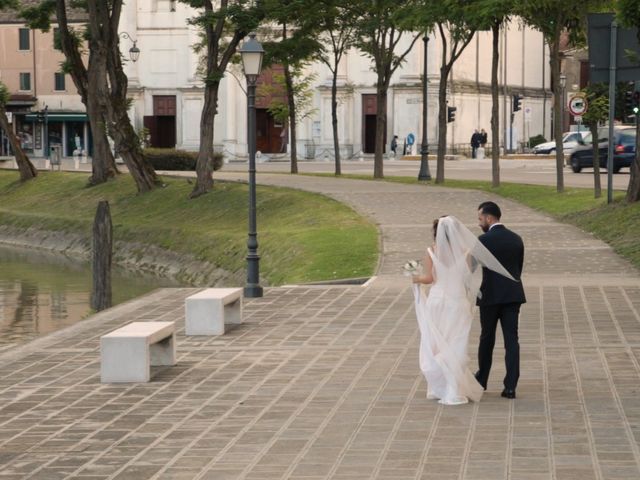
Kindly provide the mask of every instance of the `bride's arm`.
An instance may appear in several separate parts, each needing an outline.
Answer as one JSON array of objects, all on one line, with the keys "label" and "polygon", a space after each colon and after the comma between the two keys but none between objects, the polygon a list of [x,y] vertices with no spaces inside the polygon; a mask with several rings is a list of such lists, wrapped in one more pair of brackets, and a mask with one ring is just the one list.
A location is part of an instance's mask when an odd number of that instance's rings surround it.
[{"label": "bride's arm", "polygon": [[434,282],[433,267],[433,263],[431,258],[428,254],[423,258],[424,271],[425,273],[421,275],[412,275],[413,284],[414,283],[430,284]]}]

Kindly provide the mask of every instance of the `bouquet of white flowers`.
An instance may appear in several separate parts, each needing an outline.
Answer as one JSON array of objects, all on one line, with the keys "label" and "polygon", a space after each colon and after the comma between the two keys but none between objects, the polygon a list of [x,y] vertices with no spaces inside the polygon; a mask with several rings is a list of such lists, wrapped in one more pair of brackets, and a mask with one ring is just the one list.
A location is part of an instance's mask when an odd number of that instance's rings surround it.
[{"label": "bouquet of white flowers", "polygon": [[409,276],[416,275],[420,274],[422,270],[422,266],[419,260],[411,260],[407,262],[406,262],[403,267],[403,273],[405,276]]}]

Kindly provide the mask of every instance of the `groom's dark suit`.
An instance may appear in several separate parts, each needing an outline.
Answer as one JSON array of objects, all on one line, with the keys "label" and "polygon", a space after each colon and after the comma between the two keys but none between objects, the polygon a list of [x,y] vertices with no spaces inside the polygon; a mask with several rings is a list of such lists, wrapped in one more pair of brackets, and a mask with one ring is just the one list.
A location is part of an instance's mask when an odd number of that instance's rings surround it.
[{"label": "groom's dark suit", "polygon": [[480,307],[481,333],[478,356],[479,364],[477,379],[486,388],[490,372],[497,324],[500,320],[503,333],[506,353],[505,360],[507,372],[504,381],[505,389],[515,391],[519,376],[518,316],[521,304],[526,302],[523,286],[520,280],[524,258],[524,245],[520,236],[500,224],[496,224],[490,230],[479,237],[481,242],[509,272],[518,281],[514,281],[487,269],[483,267],[483,278],[480,290],[482,295],[476,303]]}]

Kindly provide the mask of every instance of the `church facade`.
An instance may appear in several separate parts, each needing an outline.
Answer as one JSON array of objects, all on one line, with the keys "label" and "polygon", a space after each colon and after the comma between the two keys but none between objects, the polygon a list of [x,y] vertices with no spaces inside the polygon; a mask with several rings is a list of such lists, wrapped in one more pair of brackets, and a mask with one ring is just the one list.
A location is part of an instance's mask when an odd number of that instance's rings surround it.
[{"label": "church facade", "polygon": [[[127,32],[141,50],[139,61],[126,64],[132,100],[131,116],[137,129],[145,131],[152,146],[194,150],[198,148],[200,115],[203,102],[203,85],[198,72],[199,58],[192,48],[200,39],[199,32],[187,23],[194,12],[184,4],[168,0],[138,0],[124,5],[120,31]],[[541,34],[514,20],[501,32],[499,77],[500,89],[500,143],[515,150],[521,148],[531,136],[542,134],[547,138],[551,136],[552,100],[547,50]],[[398,135],[400,148],[410,134],[421,144],[424,58],[425,46],[427,51],[428,142],[434,152],[438,134],[437,128],[438,90],[442,45],[435,32],[426,43],[420,37],[393,78],[388,95],[386,140],[387,148],[394,135]],[[448,124],[447,145],[450,152],[466,151],[474,129],[490,131],[491,103],[490,80],[492,32],[478,32],[454,66],[448,91],[448,105],[456,107],[456,121]],[[345,56],[339,68],[340,101],[339,110],[339,133],[341,150],[345,158],[361,158],[371,153],[375,131],[375,78],[371,60],[355,49]],[[297,126],[297,150],[300,159],[328,159],[333,157],[331,113],[331,76],[327,67],[320,63],[308,65],[308,74],[313,76],[313,110]],[[239,67],[232,65],[221,85],[218,112],[215,121],[215,147],[232,160],[247,157],[246,100],[244,75]],[[265,98],[257,102],[258,148],[265,159],[288,152],[291,146],[286,122],[279,122],[269,114]],[[512,104],[514,94],[521,98],[521,109],[513,113]],[[274,70],[264,72],[262,83],[273,83]],[[120,43],[125,58],[130,45],[124,38]],[[404,48],[410,44],[412,36],[405,33]]]}]

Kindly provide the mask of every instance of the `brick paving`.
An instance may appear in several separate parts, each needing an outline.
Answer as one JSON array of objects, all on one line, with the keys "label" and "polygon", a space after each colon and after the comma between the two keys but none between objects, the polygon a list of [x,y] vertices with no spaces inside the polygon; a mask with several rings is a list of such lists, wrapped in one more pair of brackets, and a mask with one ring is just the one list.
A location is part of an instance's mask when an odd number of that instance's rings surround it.
[{"label": "brick paving", "polygon": [[[163,289],[96,315],[72,327],[0,354],[0,480],[9,479],[352,479],[457,479],[572,480],[640,478],[640,274],[595,238],[510,201],[501,201],[505,222],[523,235],[527,248],[524,283],[529,301],[521,314],[522,375],[515,402],[499,397],[504,370],[499,339],[489,388],[481,402],[448,408],[426,399],[426,387],[417,365],[418,335],[408,280],[397,273],[403,262],[424,252],[432,218],[452,213],[473,228],[476,206],[487,194],[423,186],[263,174],[260,182],[304,188],[328,194],[370,216],[379,224],[383,253],[377,277],[366,286],[290,286],[266,289],[264,298],[245,301],[245,323],[221,337],[184,337],[184,298],[197,289]],[[104,385],[99,380],[99,336],[134,320],[176,320],[178,327],[178,366],[154,367],[151,383]],[[479,329],[476,321],[469,341],[473,360]],[[226,173],[219,178],[241,178],[240,174]]]}]

